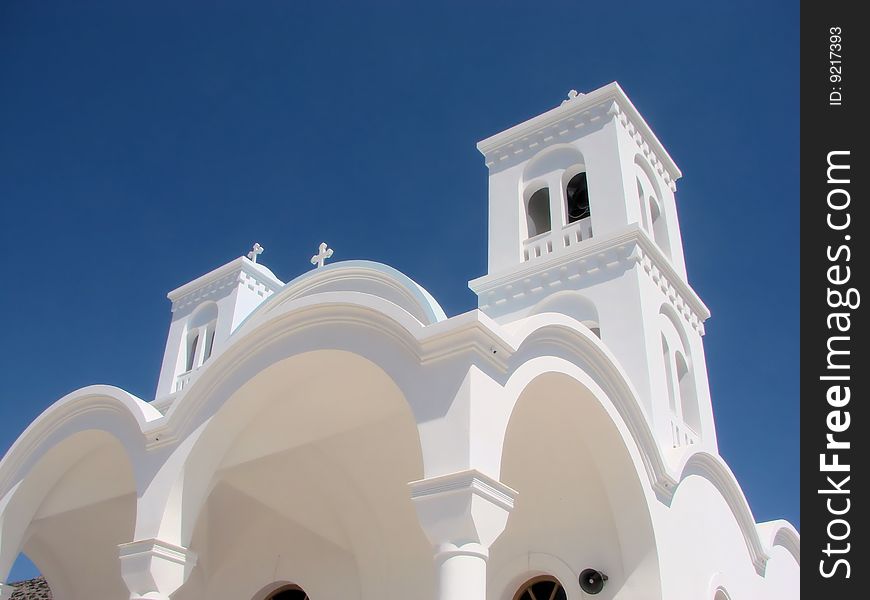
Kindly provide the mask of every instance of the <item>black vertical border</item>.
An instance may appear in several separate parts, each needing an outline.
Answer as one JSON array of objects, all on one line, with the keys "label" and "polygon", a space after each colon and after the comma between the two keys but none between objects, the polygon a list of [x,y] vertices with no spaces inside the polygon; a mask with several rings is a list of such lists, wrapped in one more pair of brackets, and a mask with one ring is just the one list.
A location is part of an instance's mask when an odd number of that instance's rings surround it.
[{"label": "black vertical border", "polygon": [[[870,452],[867,403],[870,375],[870,361],[864,303],[870,299],[862,296],[856,308],[830,306],[829,290],[864,292],[867,277],[866,236],[870,236],[867,185],[870,169],[867,160],[868,133],[864,113],[868,108],[865,82],[870,64],[870,23],[857,15],[864,3],[813,0],[801,3],[800,49],[801,75],[800,222],[801,232],[801,554],[802,594],[809,598],[870,598],[870,564],[866,563],[868,538],[864,527],[867,495],[857,491],[870,485],[865,466]],[[848,336],[848,340],[838,340],[833,344],[850,355],[838,355],[837,362],[850,364],[850,369],[828,370],[828,344],[831,336]],[[851,169],[832,172],[835,179],[849,178],[847,185],[828,182],[828,156],[832,151],[849,151],[834,160],[848,163]],[[826,396],[833,384],[849,385],[851,399],[845,406],[831,406]],[[848,450],[826,449],[830,418],[835,428],[841,428],[848,417],[848,429],[834,434],[836,440],[851,443]],[[830,464],[836,452],[840,463],[849,464],[849,472],[822,472],[819,455],[825,453]],[[831,210],[827,194],[841,188],[849,193],[847,209]],[[849,313],[839,324],[850,324],[848,333],[828,328],[831,313]],[[834,28],[840,28],[840,64],[831,53]],[[833,488],[828,475],[849,494],[819,493]],[[848,212],[849,228],[837,231],[828,225],[829,214],[835,225],[842,226]],[[849,381],[824,381],[822,375],[849,375]],[[844,205],[847,197],[841,192],[833,192],[833,204]],[[828,277],[843,279],[848,266],[849,281],[835,286]],[[832,103],[831,92],[843,93],[840,104]],[[842,82],[831,81],[837,67],[841,68]],[[835,511],[850,507],[844,515],[832,515],[827,501]],[[837,559],[847,560],[848,570],[844,563],[834,566]],[[843,475],[851,478],[843,485]]]}]

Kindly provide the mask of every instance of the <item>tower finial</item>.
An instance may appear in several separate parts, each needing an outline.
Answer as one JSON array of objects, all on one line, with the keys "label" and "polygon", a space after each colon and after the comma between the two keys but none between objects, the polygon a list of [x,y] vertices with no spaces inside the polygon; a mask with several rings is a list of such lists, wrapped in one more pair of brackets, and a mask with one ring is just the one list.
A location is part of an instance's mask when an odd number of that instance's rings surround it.
[{"label": "tower finial", "polygon": [[247,253],[247,258],[256,264],[258,255],[263,253],[264,249],[259,243],[255,243],[252,248],[250,252]]},{"label": "tower finial", "polygon": [[564,104],[571,101],[575,99],[579,96],[584,96],[576,90],[574,89],[570,89],[567,95],[567,99],[562,101],[562,104]]},{"label": "tower finial", "polygon": [[310,262],[318,268],[323,267],[326,260],[330,258],[334,253],[333,249],[329,248],[326,242],[322,242],[319,246],[319,253],[312,256]]}]

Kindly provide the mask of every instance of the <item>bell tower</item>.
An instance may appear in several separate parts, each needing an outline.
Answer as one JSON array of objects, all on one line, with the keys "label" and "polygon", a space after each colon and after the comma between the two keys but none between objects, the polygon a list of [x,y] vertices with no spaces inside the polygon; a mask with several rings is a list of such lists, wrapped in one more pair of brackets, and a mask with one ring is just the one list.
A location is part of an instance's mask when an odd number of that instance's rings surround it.
[{"label": "bell tower", "polygon": [[715,451],[716,443],[702,339],[709,311],[688,283],[674,192],[681,172],[619,85],[614,82],[585,95],[573,91],[558,107],[477,143],[489,170],[488,273],[468,284],[478,296],[480,310],[504,324],[542,313],[560,313],[576,319],[602,340],[628,374],[661,445],[670,449],[702,444]]}]

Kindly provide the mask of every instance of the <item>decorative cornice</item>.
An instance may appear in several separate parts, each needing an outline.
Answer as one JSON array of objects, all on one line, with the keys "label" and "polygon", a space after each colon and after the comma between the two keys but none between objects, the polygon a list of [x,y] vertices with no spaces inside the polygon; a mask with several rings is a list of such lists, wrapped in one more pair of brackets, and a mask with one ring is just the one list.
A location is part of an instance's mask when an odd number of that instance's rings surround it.
[{"label": "decorative cornice", "polygon": [[172,302],[172,312],[200,302],[216,295],[224,289],[238,285],[243,285],[265,298],[282,288],[284,284],[268,269],[264,266],[253,262],[246,257],[240,257],[170,292],[167,296]]},{"label": "decorative cornice", "polygon": [[484,155],[486,163],[490,168],[511,158],[532,151],[536,152],[544,147],[570,139],[569,134],[610,116],[616,119],[636,141],[641,151],[647,157],[669,186],[674,186],[674,182],[682,176],[681,172],[656,136],[619,85],[613,82],[587,94],[579,95],[553,109],[479,142],[476,147]]},{"label": "decorative cornice", "polygon": [[191,566],[195,565],[197,560],[196,553],[186,548],[152,538],[118,545],[119,557],[122,561],[129,558],[152,557],[160,558],[177,564]]},{"label": "decorative cornice", "polygon": [[508,511],[512,510],[517,493],[515,490],[475,469],[462,471],[429,478],[409,483],[412,500],[418,500],[436,498],[458,493],[471,493],[486,499]]},{"label": "decorative cornice", "polygon": [[592,238],[562,251],[549,254],[542,258],[522,263],[513,269],[504,273],[483,276],[469,282],[469,286],[479,297],[481,310],[563,285],[563,281],[599,274],[603,270],[628,267],[634,264],[640,264],[644,271],[664,294],[671,305],[699,334],[704,335],[703,323],[710,315],[709,310],[687,282],[676,271],[669,261],[645,231],[636,224],[632,224],[611,235],[599,238]]},{"label": "decorative cornice", "polygon": [[[635,143],[639,151],[648,161],[672,192],[676,191],[676,179],[681,178],[681,173],[668,155],[664,162],[654,148],[658,148],[661,153],[665,151],[649,128],[643,120],[637,121],[639,114],[635,111],[628,111],[615,99],[608,108],[607,113],[615,118],[616,122],[620,124]],[[632,112],[637,116],[632,117]]]}]

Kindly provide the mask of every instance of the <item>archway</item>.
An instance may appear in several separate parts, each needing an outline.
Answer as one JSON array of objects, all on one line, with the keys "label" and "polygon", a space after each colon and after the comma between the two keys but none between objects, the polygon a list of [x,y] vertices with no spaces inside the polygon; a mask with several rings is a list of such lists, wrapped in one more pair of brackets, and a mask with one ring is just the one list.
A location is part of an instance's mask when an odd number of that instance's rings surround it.
[{"label": "archway", "polygon": [[114,435],[102,430],[88,429],[69,436],[47,450],[10,494],[0,516],[1,560],[7,563],[21,552],[30,558],[48,582],[56,599],[71,600],[94,598],[126,597],[129,593],[121,578],[118,562],[118,545],[131,540],[136,516],[136,488],[132,466],[124,446]]},{"label": "archway", "polygon": [[609,577],[607,598],[623,589],[644,590],[644,597],[655,598],[662,594],[648,494],[644,490],[645,473],[627,446],[633,444],[630,437],[617,424],[596,393],[571,376],[563,373],[550,372],[539,375],[527,385],[518,398],[510,418],[504,444],[500,479],[519,493],[505,531],[492,548],[490,560],[492,599],[510,600],[522,582],[538,576],[554,577],[561,582],[568,600],[579,599],[581,595],[577,578],[581,570],[589,567],[604,571]]},{"label": "archway", "polygon": [[265,581],[291,581],[313,598],[415,596],[417,582],[432,577],[430,546],[418,524],[406,483],[423,477],[422,456],[415,418],[398,386],[378,366],[355,353],[321,349],[277,361],[240,386],[208,422],[187,462],[183,493],[193,502],[200,487],[208,492],[200,508],[187,504],[183,519],[196,519],[182,527],[191,529],[190,547],[200,557],[190,580],[174,595],[179,600],[202,598],[271,597],[257,594]]}]

